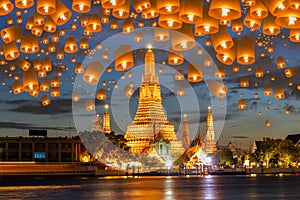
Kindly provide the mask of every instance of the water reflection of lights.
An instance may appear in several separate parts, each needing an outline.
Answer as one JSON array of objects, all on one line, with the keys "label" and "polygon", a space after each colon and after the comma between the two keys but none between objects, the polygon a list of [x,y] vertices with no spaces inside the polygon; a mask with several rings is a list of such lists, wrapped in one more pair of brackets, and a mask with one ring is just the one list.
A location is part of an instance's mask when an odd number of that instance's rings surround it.
[{"label": "water reflection of lights", "polygon": [[174,190],[173,181],[174,181],[171,177],[167,177],[164,182],[164,186],[165,190],[164,197],[165,200],[171,200],[175,199],[174,193],[173,188]]}]

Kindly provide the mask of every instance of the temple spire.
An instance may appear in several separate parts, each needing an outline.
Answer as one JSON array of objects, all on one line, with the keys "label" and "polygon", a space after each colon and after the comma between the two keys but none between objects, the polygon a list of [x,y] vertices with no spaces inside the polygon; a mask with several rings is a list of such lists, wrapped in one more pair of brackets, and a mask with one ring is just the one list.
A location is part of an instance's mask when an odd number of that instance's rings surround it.
[{"label": "temple spire", "polygon": [[213,116],[211,112],[211,107],[208,107],[207,121],[206,126],[206,130],[205,147],[205,152],[208,153],[213,153],[217,150],[215,140],[214,126],[213,121]]},{"label": "temple spire", "polygon": [[155,59],[153,51],[150,49],[148,49],[146,53],[145,60],[144,70],[144,74],[142,80],[143,83],[149,84],[153,84],[158,83],[158,78],[156,74],[155,73]]},{"label": "temple spire", "polygon": [[184,149],[187,149],[190,145],[191,144],[190,139],[189,129],[188,125],[187,116],[188,115],[184,114],[183,128],[182,143]]},{"label": "temple spire", "polygon": [[111,130],[110,125],[110,116],[108,110],[109,106],[107,105],[105,105],[105,112],[103,116],[103,127],[102,131],[106,134],[110,134]]}]

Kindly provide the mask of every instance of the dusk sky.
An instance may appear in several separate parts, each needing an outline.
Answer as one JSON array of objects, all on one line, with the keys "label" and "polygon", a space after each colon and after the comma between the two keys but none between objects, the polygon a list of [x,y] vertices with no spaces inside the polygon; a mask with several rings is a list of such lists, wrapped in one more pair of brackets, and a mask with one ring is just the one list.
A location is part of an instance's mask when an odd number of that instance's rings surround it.
[{"label": "dusk sky", "polygon": [[[218,110],[226,110],[226,119],[222,128],[222,114],[214,116],[216,123],[220,123],[216,129],[220,130],[219,144],[226,145],[229,141],[246,146],[249,141],[258,140],[264,137],[284,138],[289,134],[299,133],[300,127],[299,118],[300,106],[299,101],[300,93],[297,89],[297,85],[300,84],[300,70],[293,78],[286,78],[284,69],[278,69],[276,65],[276,57],[283,56],[286,62],[286,68],[299,68],[299,59],[300,45],[289,41],[289,30],[282,27],[279,35],[273,37],[263,36],[261,29],[251,32],[246,26],[240,36],[228,27],[231,37],[239,39],[246,35],[256,40],[260,35],[269,44],[274,43],[274,53],[268,53],[264,47],[255,46],[256,62],[251,65],[239,65],[240,71],[236,73],[231,70],[236,63],[236,61],[231,65],[224,65],[217,60],[212,46],[205,46],[205,40],[210,36],[196,37],[197,47],[185,53],[185,58],[195,54],[194,59],[201,61],[206,55],[210,55],[215,63],[213,69],[203,66],[203,72],[204,80],[198,83],[179,83],[173,79],[175,70],[182,69],[187,76],[187,68],[189,61],[185,61],[183,65],[175,66],[161,64],[168,59],[167,50],[171,43],[152,42],[145,34],[142,43],[133,42],[135,32],[122,37],[122,24],[124,20],[118,19],[120,27],[116,30],[110,30],[110,24],[102,24],[102,31],[94,34],[89,39],[90,50],[96,51],[88,56],[86,50],[79,49],[76,53],[71,54],[65,53],[65,58],[61,60],[56,60],[56,53],[48,53],[52,60],[53,71],[47,74],[47,77],[56,76],[59,70],[63,70],[63,74],[60,78],[61,84],[61,95],[57,97],[50,97],[51,104],[45,107],[41,105],[40,98],[45,93],[41,92],[37,98],[30,96],[27,92],[17,95],[9,92],[14,81],[14,76],[21,75],[22,70],[16,64],[17,59],[6,63],[0,67],[0,79],[2,83],[0,87],[1,96],[0,103],[1,112],[0,119],[0,136],[28,136],[28,129],[47,129],[50,136],[62,136],[77,135],[72,112],[72,100],[73,84],[77,78],[81,78],[82,74],[77,77],[74,71],[74,65],[78,62],[86,63],[90,60],[99,60],[103,62],[104,67],[112,66],[114,71],[110,73],[104,71],[97,88],[111,88],[107,93],[108,98],[104,101],[96,100],[96,113],[103,114],[105,104],[110,105],[111,118],[115,118],[111,128],[118,133],[124,133],[124,127],[131,122],[136,110],[138,101],[138,89],[143,71],[143,66],[147,45],[151,43],[154,50],[156,62],[156,71],[159,75],[159,80],[162,86],[163,105],[168,116],[169,121],[173,123],[180,139],[182,134],[179,127],[183,114],[187,114],[187,118],[190,123],[190,130],[191,138],[195,137],[198,127],[204,138],[205,132],[205,123],[208,106],[212,106],[211,99],[221,102],[222,105],[213,106],[213,113],[218,113]],[[229,88],[226,97],[220,100],[209,93],[205,80],[211,78],[211,72],[218,66],[226,66],[226,76],[222,82]],[[114,69],[114,50],[120,46],[122,42],[133,46],[134,67],[128,71],[118,72]],[[82,14],[73,12],[70,20],[63,25],[57,27],[57,31],[66,30],[66,36],[61,36],[59,42],[54,45],[63,48],[66,38],[72,36],[76,38],[78,45],[80,38],[85,37],[78,17]],[[16,8],[8,15],[0,17],[0,24],[1,30],[12,25],[6,24],[8,17],[12,17],[17,25],[23,27],[25,36],[31,32],[24,27],[28,18],[35,11],[35,6],[28,9],[26,13],[21,10],[23,21],[20,25],[16,23],[16,12],[21,9]],[[264,87],[269,85],[273,87],[283,86],[285,93],[285,98],[281,100],[275,100],[273,96],[264,96]],[[133,81],[133,88],[135,92],[130,99],[124,95],[123,87]],[[240,77],[249,76],[250,86],[246,88],[240,88]],[[264,67],[264,78],[255,78],[255,69],[260,66]],[[247,99],[247,110],[239,110],[237,104],[240,99]],[[185,87],[186,93],[184,97],[177,96],[176,91],[179,86]],[[92,10],[87,14],[99,14],[100,5],[92,5]],[[44,53],[40,52],[40,58],[46,57],[47,45],[40,43],[40,50],[45,49]],[[27,57],[31,62],[38,54],[21,54],[19,58]],[[201,55],[194,53],[200,45],[206,51]],[[110,55],[108,61],[103,61],[102,54],[107,50]],[[135,29],[142,18],[139,14],[134,21]],[[151,27],[151,22],[157,19],[145,20],[145,27]],[[72,11],[71,1],[62,1]],[[39,41],[47,34],[51,40],[51,33],[44,32]],[[13,62],[16,66],[16,70],[11,71],[10,66]],[[77,24],[77,30],[73,30],[69,27],[73,24]],[[119,88],[114,89],[113,81],[118,82]],[[103,42],[102,49],[97,48],[98,42]],[[270,120],[270,128],[265,125],[265,120]],[[107,81],[106,87],[101,85],[102,81]],[[126,80],[121,79],[122,74],[126,74]],[[72,57],[77,59],[75,63],[71,62]],[[260,56],[261,52],[266,52],[264,57]],[[243,136],[244,138],[231,138],[235,136]],[[290,109],[290,114],[285,113],[286,109]],[[115,37],[120,40],[110,41]],[[200,118],[195,117],[200,111]],[[129,114],[121,115],[128,110]],[[110,19],[116,19],[111,14]],[[93,126],[91,121],[87,126]],[[273,82],[270,77],[276,78]],[[2,54],[0,59],[5,59]],[[159,69],[164,69],[160,74]],[[127,74],[132,74],[131,79]],[[193,106],[198,105],[200,109]]]}]

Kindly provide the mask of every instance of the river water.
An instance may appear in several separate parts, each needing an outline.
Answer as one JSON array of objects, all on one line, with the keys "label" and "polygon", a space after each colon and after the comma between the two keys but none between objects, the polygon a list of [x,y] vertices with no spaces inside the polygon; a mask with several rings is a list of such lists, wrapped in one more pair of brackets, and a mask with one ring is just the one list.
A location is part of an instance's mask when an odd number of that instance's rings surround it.
[{"label": "river water", "polygon": [[48,200],[53,199],[58,200],[65,199],[72,200],[83,199],[120,200],[124,199],[129,200],[165,200],[220,199],[235,199],[239,200],[246,199],[300,199],[300,176],[279,176],[273,175],[271,176],[215,176],[193,177],[146,177],[134,178],[130,177],[126,178],[122,177],[73,177],[69,176],[53,177],[22,177],[6,178],[0,177],[0,199],[44,199]]}]

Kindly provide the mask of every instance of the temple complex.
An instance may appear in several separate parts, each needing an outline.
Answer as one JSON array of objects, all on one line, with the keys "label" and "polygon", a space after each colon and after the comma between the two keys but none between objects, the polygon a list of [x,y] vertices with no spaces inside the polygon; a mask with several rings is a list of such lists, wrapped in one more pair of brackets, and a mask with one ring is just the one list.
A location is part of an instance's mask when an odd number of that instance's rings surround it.
[{"label": "temple complex", "polygon": [[155,62],[154,55],[153,51],[149,49],[146,54],[145,59],[144,73],[142,77],[142,81],[139,92],[139,102],[137,111],[132,124],[128,125],[125,137],[128,146],[130,146],[130,151],[137,153],[147,153],[144,151],[151,148],[148,147],[152,146],[159,133],[160,138],[170,145],[170,155],[175,156],[183,154],[182,142],[178,140],[177,136],[174,130],[174,125],[169,123],[164,111],[162,104],[161,91],[159,82],[158,77],[155,73]]}]

